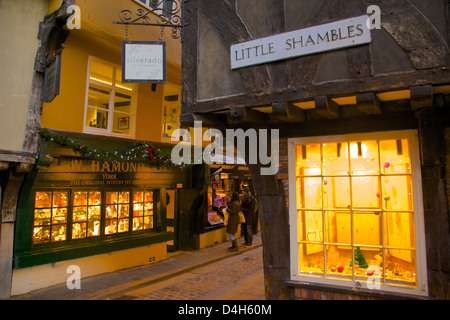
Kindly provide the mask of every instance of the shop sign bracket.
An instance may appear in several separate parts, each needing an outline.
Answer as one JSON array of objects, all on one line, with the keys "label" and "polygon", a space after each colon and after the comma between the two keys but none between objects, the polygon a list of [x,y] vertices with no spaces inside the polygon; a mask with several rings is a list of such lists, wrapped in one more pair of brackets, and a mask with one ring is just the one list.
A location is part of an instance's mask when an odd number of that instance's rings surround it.
[{"label": "shop sign bracket", "polygon": [[151,2],[151,6],[148,6],[149,10],[148,11],[141,8],[137,9],[135,13],[128,9],[122,10],[119,15],[120,21],[113,21],[113,24],[133,25],[150,26],[160,26],[163,33],[164,28],[172,28],[172,38],[175,39],[183,38],[183,29],[184,25],[183,12],[184,0],[156,0]]}]

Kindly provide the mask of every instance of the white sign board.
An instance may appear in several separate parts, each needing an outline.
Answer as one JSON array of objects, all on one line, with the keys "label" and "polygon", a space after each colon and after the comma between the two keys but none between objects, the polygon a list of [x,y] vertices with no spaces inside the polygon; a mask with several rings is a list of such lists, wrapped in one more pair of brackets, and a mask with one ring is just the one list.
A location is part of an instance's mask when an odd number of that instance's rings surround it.
[{"label": "white sign board", "polygon": [[166,83],[166,42],[135,41],[123,41],[122,46],[122,83],[139,83],[143,82],[154,83]]},{"label": "white sign board", "polygon": [[370,43],[371,41],[371,34],[368,22],[370,16],[362,16],[321,25],[254,40],[237,44],[231,47],[231,68],[235,69],[281,60],[327,51]]}]

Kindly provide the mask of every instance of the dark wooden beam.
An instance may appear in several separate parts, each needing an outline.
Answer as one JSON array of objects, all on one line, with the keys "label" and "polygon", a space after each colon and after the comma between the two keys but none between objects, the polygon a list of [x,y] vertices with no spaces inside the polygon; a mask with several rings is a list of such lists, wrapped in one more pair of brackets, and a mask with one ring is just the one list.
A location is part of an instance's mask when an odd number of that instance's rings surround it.
[{"label": "dark wooden beam", "polygon": [[266,122],[266,116],[264,113],[244,107],[232,107],[234,108],[230,108],[230,112],[228,118],[228,124],[251,123],[262,123]]},{"label": "dark wooden beam", "polygon": [[357,105],[358,109],[364,113],[366,115],[378,115],[382,113],[381,110],[381,103],[377,96],[376,96],[374,92],[367,92],[369,93],[365,93],[359,94],[357,96]]},{"label": "dark wooden beam", "polygon": [[216,128],[221,124],[223,123],[224,119],[224,117],[222,117],[218,114],[210,113],[193,113],[194,122],[195,121],[200,121],[202,122],[202,126],[207,127],[212,127]]},{"label": "dark wooden beam", "polygon": [[272,104],[272,108],[273,112],[270,116],[271,120],[276,120],[286,122],[305,122],[305,111],[300,108],[295,106],[289,102],[278,102]]},{"label": "dark wooden beam", "polygon": [[339,117],[339,105],[327,96],[319,96],[315,98],[316,112],[321,115],[329,119],[338,119]]},{"label": "dark wooden beam", "polygon": [[411,87],[410,91],[411,93],[411,106],[413,111],[417,110],[424,107],[429,107],[433,106],[433,87],[430,85],[425,85],[423,86],[419,86]]}]

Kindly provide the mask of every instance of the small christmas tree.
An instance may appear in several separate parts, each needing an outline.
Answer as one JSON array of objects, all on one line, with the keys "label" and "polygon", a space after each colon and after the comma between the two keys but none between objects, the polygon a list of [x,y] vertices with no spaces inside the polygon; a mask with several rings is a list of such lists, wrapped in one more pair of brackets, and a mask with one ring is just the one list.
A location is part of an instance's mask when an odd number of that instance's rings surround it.
[{"label": "small christmas tree", "polygon": [[[359,247],[357,247],[355,251],[355,259],[356,265],[360,267],[361,268],[368,268],[369,266],[366,261],[364,256],[363,255]],[[353,261],[350,263],[350,267],[352,267]]]}]

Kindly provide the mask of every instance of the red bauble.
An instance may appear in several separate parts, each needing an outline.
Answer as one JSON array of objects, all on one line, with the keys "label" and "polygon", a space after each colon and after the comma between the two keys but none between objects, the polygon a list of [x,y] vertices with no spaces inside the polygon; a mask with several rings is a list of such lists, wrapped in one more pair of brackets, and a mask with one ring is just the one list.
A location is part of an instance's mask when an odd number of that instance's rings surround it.
[{"label": "red bauble", "polygon": [[344,267],[341,265],[337,267],[337,271],[341,273],[344,271]]},{"label": "red bauble", "polygon": [[371,276],[374,274],[373,270],[367,270],[366,275]]},{"label": "red bauble", "polygon": [[387,161],[384,165],[384,168],[389,168],[390,167],[390,163],[388,162]]}]

